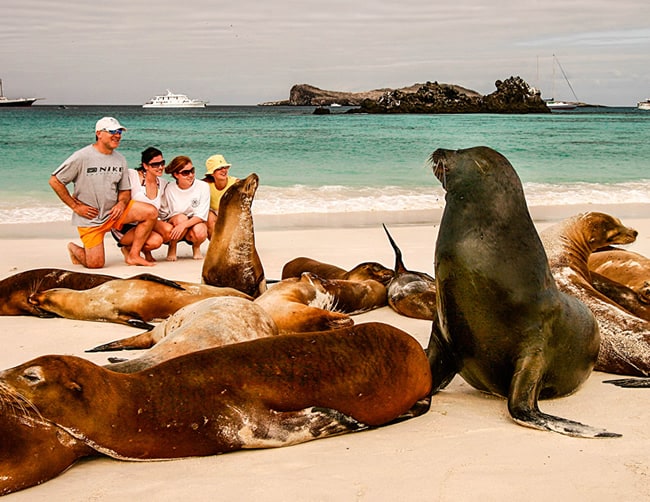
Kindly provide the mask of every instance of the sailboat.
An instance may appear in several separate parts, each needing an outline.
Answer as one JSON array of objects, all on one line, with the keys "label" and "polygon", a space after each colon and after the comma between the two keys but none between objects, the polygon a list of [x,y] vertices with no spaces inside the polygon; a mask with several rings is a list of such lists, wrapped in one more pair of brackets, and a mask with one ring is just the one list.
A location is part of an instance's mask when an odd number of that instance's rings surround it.
[{"label": "sailboat", "polygon": [[10,99],[4,96],[2,84],[2,79],[0,79],[0,107],[26,107],[30,106],[37,100],[42,98],[20,98]]},{"label": "sailboat", "polygon": [[564,78],[570,89],[575,99],[575,102],[560,101],[556,101],[553,97],[549,99],[545,100],[547,107],[552,110],[574,110],[577,106],[576,102],[580,102],[579,101],[567,76],[557,57],[553,53],[553,95],[555,95],[555,62],[560,69]]}]

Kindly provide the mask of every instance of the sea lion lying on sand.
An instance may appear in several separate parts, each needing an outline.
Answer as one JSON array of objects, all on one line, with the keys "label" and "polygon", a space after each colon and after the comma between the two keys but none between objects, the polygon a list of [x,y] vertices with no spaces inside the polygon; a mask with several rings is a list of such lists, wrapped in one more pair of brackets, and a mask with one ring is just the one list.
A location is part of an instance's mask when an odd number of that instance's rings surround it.
[{"label": "sea lion lying on sand", "polygon": [[650,305],[650,259],[638,253],[610,246],[598,250],[590,255],[588,264],[591,271],[595,272],[624,285],[635,291],[642,302]]},{"label": "sea lion lying on sand", "polygon": [[348,271],[340,267],[309,258],[305,257],[298,257],[286,263],[283,268],[281,277],[284,279],[294,277],[299,277],[305,272],[310,272],[324,279],[333,279],[357,281],[374,280],[380,282],[385,286],[389,283],[395,272],[376,262],[364,262],[357,265]]}]

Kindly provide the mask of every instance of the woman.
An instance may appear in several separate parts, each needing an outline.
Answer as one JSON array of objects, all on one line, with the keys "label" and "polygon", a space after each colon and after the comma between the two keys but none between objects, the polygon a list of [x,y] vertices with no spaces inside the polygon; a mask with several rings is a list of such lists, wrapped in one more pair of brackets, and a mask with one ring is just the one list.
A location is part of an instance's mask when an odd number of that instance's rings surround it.
[{"label": "woman", "polygon": [[229,176],[229,169],[231,166],[222,155],[217,154],[208,158],[206,162],[206,174],[202,181],[206,182],[210,187],[210,209],[207,222],[208,234],[208,239],[212,238],[213,229],[217,219],[219,204],[222,196],[229,187],[237,181],[237,177]]},{"label": "woman", "polygon": [[168,247],[167,261],[177,261],[177,243],[183,239],[192,245],[193,259],[203,259],[200,249],[201,244],[207,239],[207,222],[210,205],[210,189],[206,183],[195,178],[195,170],[190,158],[186,156],[176,156],[165,169],[166,174],[171,174],[176,181],[167,185],[164,192],[160,213],[160,218],[167,224],[162,236]]},{"label": "woman", "polygon": [[[165,162],[161,151],[154,147],[149,147],[141,153],[141,163],[139,167],[128,170],[131,187],[131,199],[137,201],[148,203],[160,210],[163,192],[168,182],[161,178]],[[162,233],[166,230],[161,221],[157,220],[152,231],[146,241],[142,249],[145,259],[149,262],[155,262],[151,252],[163,244]],[[124,225],[121,231],[112,230],[112,234],[117,241],[126,259],[134,239],[136,224]]]}]

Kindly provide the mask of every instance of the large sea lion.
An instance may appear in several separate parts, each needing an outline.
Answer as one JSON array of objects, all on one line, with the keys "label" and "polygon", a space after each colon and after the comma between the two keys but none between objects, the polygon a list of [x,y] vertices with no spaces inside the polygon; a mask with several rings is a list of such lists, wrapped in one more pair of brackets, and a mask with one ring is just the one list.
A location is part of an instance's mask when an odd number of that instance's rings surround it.
[{"label": "large sea lion", "polygon": [[355,323],[348,314],[333,311],[335,304],[334,295],[325,289],[324,282],[312,274],[306,272],[299,278],[287,278],[272,286],[253,302],[268,312],[276,324],[281,334],[290,333],[321,331],[349,326]]},{"label": "large sea lion", "polygon": [[156,365],[166,360],[192,352],[279,334],[278,328],[270,316],[263,308],[244,298],[230,297],[216,297],[202,300],[183,307],[150,331],[93,348],[87,352],[93,352],[149,348],[145,353],[131,360],[105,365],[110,370],[125,373],[137,372]]},{"label": "large sea lion", "polygon": [[625,244],[635,241],[636,231],[626,227],[617,219],[603,213],[591,212],[577,215],[545,229],[541,235],[548,257],[551,270],[560,290],[579,299],[590,308],[597,320],[600,328],[600,349],[595,368],[600,371],[635,376],[650,376],[650,323],[628,313],[612,300],[595,289],[591,283],[588,262],[589,255],[596,249],[613,244]]},{"label": "large sea lion", "polygon": [[165,319],[185,305],[207,298],[219,296],[232,296],[241,297],[251,300],[249,296],[236,289],[183,282],[179,283],[183,288],[173,287],[159,282],[137,279],[115,279],[90,289],[78,291],[66,288],[55,288],[32,294],[29,299],[30,303],[41,310],[69,319],[115,322],[145,329],[153,328],[149,321]]},{"label": "large sea lion", "polygon": [[[590,374],[596,360],[599,345],[598,326],[592,312],[577,299],[558,290],[550,270],[544,250],[529,213],[520,180],[512,166],[504,156],[486,146],[454,151],[439,148],[429,157],[434,173],[446,191],[446,202],[438,234],[435,252],[438,321],[433,322],[431,339],[427,351],[435,373],[437,367],[455,368],[466,381],[478,390],[506,397],[511,417],[521,425],[578,437],[611,437],[619,435],[573,421],[543,413],[538,409],[538,400],[569,395],[577,390]],[[433,382],[434,389],[439,387],[436,375]]]},{"label": "large sea lion", "polygon": [[[90,451],[125,460],[148,460],[210,455],[244,449],[287,446],[311,440],[388,424],[398,419],[420,415],[428,409],[431,389],[431,375],[427,359],[419,342],[403,331],[382,323],[369,323],[330,332],[269,337],[197,352],[169,360],[142,372],[127,374],[116,373],[74,356],[42,356],[11,369],[0,372],[0,407],[3,415],[14,416],[21,422],[51,426],[89,447],[77,452],[79,458]],[[25,480],[17,483],[13,475],[27,468],[35,474],[30,479],[36,482],[44,481],[49,470],[48,444],[44,444],[41,456],[24,458],[22,451],[8,450],[9,455],[0,458],[0,492],[7,493],[26,487]],[[4,429],[2,444],[16,435],[20,443],[30,442],[29,436],[8,426]],[[59,459],[57,471],[64,469]],[[21,445],[33,450],[33,444]]]},{"label": "large sea lion", "polygon": [[591,254],[588,261],[589,269],[606,277],[624,285],[635,291],[641,301],[650,305],[650,259],[638,253],[631,251],[609,246]]},{"label": "large sea lion", "polygon": [[284,265],[281,276],[284,279],[294,277],[299,277],[305,272],[310,272],[324,279],[332,279],[358,281],[373,280],[377,281],[387,286],[393,276],[394,272],[377,262],[363,262],[348,270],[342,268],[337,266],[306,257],[299,257],[291,260]]},{"label": "large sea lion", "polygon": [[202,271],[202,281],[207,284],[220,287],[230,287],[241,291],[254,298],[263,293],[267,287],[262,263],[258,255],[255,245],[254,228],[251,207],[259,182],[258,176],[254,172],[246,178],[237,181],[225,192],[220,201],[217,221],[204,260]]},{"label": "large sea lion", "polygon": [[437,317],[436,306],[436,288],[435,279],[426,273],[408,270],[403,263],[402,252],[384,224],[384,229],[395,254],[395,262],[394,275],[387,288],[388,304],[397,312],[408,317],[427,320],[433,320]]}]

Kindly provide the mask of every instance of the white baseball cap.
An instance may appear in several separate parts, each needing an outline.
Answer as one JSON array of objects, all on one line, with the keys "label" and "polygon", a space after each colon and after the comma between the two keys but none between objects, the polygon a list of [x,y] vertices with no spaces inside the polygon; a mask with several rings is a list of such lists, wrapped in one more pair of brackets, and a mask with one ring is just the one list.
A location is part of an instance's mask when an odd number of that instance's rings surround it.
[{"label": "white baseball cap", "polygon": [[118,121],[118,120],[112,117],[104,117],[98,120],[96,124],[95,131],[103,131],[122,130],[126,130],[126,127],[122,126]]}]

